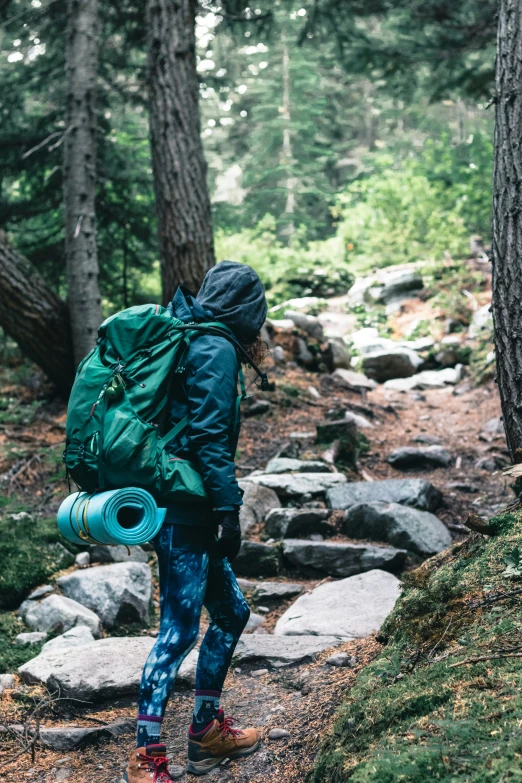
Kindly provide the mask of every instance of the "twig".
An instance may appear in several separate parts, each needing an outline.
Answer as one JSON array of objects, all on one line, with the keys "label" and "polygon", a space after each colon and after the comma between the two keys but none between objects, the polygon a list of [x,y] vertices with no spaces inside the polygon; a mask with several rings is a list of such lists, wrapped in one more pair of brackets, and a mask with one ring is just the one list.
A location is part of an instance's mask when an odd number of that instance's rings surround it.
[{"label": "twig", "polygon": [[513,597],[522,593],[522,588],[506,593],[502,593],[489,597],[482,601],[470,603],[471,608],[480,608],[497,602],[503,600],[507,598]]},{"label": "twig", "polygon": [[430,662],[432,658],[434,653],[438,647],[439,647],[447,633],[453,621],[453,618],[451,618],[442,635],[438,641],[432,649],[428,655],[428,659]]},{"label": "twig", "polygon": [[468,664],[471,664],[488,660],[494,660],[506,658],[522,658],[522,651],[517,653],[500,654],[492,655],[488,655],[471,658],[452,664],[447,668],[453,668],[461,666]]},{"label": "twig", "polygon": [[[23,154],[21,159],[24,160],[47,144],[49,141],[57,136],[62,136],[64,135],[63,131],[58,131],[52,133],[45,139],[37,145]],[[53,149],[52,147],[49,149]]]},{"label": "twig", "polygon": [[64,141],[72,130],[73,126],[71,124],[65,131],[63,134],[61,139],[60,139],[54,144],[49,147],[48,150],[50,152],[54,150],[60,146]]}]

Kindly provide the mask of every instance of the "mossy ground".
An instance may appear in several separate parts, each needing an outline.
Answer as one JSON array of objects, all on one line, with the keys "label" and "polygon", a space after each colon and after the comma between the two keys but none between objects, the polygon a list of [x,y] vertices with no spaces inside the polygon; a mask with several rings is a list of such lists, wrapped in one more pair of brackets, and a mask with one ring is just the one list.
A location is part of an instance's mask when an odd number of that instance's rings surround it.
[{"label": "mossy ground", "polygon": [[474,657],[522,652],[522,595],[501,596],[522,588],[522,583],[504,577],[503,556],[521,541],[522,514],[517,512],[497,517],[491,523],[499,535],[487,539],[473,533],[467,541],[430,560],[406,579],[403,595],[382,631],[389,640],[380,656],[362,672],[338,714],[334,727],[325,742],[309,781],[315,783],[394,783],[398,781],[460,781],[474,783],[494,781],[522,781],[522,659],[503,657],[452,668],[452,664]]}]

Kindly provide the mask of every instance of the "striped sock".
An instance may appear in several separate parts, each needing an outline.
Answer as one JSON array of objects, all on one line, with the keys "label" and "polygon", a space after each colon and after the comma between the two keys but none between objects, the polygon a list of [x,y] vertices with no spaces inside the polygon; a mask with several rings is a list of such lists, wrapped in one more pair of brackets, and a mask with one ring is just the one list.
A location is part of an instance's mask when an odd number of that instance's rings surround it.
[{"label": "striped sock", "polygon": [[194,695],[194,710],[192,726],[192,731],[195,733],[202,731],[209,723],[217,717],[219,710],[221,691],[205,690],[195,690]]},{"label": "striped sock", "polygon": [[161,734],[162,718],[157,716],[152,716],[140,714],[137,721],[137,748],[144,747],[150,744],[158,744]]}]

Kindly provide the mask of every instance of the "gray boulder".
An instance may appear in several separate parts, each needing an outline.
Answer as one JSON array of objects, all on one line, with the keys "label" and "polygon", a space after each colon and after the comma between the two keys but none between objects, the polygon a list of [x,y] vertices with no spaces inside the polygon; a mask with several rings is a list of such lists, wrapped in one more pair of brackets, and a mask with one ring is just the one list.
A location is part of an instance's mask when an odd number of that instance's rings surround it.
[{"label": "gray boulder", "polygon": [[95,563],[121,563],[135,562],[148,563],[148,557],[147,552],[143,550],[140,546],[129,547],[130,551],[130,555],[126,546],[122,545],[109,546],[105,545],[92,545],[89,550],[90,558],[90,562]]},{"label": "gray boulder", "polygon": [[352,370],[338,368],[333,372],[332,377],[334,380],[351,389],[358,390],[362,389],[371,390],[375,389],[377,387],[377,383],[363,374]]},{"label": "gray boulder", "polygon": [[86,567],[90,564],[91,559],[90,557],[90,553],[86,551],[82,551],[76,555],[75,562],[76,566],[81,568]]},{"label": "gray boulder", "polygon": [[433,512],[442,504],[442,493],[429,482],[424,479],[397,479],[368,482],[352,482],[330,489],[327,493],[327,500],[332,509],[346,510],[359,503],[367,503],[376,501],[390,503],[397,503]]},{"label": "gray boulder", "polygon": [[473,315],[471,323],[468,330],[468,335],[473,338],[478,336],[482,330],[493,331],[493,320],[491,308],[491,303],[488,303],[476,310]]},{"label": "gray boulder", "polygon": [[438,436],[426,433],[421,433],[416,436],[413,439],[414,442],[419,443],[430,445],[440,445],[442,441],[440,437]]},{"label": "gray boulder", "polygon": [[366,354],[361,358],[361,367],[363,371],[369,378],[373,379],[379,383],[383,383],[391,379],[402,378],[407,378],[415,374],[423,361],[414,351],[404,348],[396,348],[394,349],[381,350]]},{"label": "gray boulder", "polygon": [[491,442],[496,439],[500,439],[505,440],[505,430],[502,418],[496,417],[485,422],[479,434],[479,439],[487,442]]},{"label": "gray boulder", "polygon": [[251,633],[261,626],[264,622],[266,618],[265,616],[258,614],[254,612],[251,612],[246,626],[245,627],[243,633]]},{"label": "gray boulder", "polygon": [[443,523],[434,514],[394,503],[373,502],[354,506],[345,513],[343,531],[350,538],[383,541],[397,547],[409,550],[421,555],[432,555],[445,549],[452,543],[451,535]]},{"label": "gray boulder", "polygon": [[0,674],[0,696],[4,690],[13,689],[16,685],[15,677],[11,674]]},{"label": "gray boulder", "polygon": [[267,535],[275,539],[307,537],[314,534],[320,534],[326,537],[335,535],[335,526],[328,521],[332,511],[328,509],[305,509],[282,508],[274,509],[268,514],[265,524],[265,531]]},{"label": "gray boulder", "polygon": [[385,381],[384,387],[389,390],[405,392],[416,389],[423,390],[434,388],[443,388],[449,385],[456,385],[464,376],[464,368],[462,364],[458,364],[456,367],[439,370],[426,370],[409,377],[399,377]]},{"label": "gray boulder", "polygon": [[53,586],[49,585],[44,585],[39,587],[32,591],[28,597],[28,601],[40,599],[53,592],[54,590]]},{"label": "gray boulder", "polygon": [[147,624],[149,617],[149,612],[152,593],[152,575],[149,565],[142,563],[130,562],[92,568],[87,570],[74,572],[58,579],[58,583],[64,594],[96,612],[106,626],[111,628],[122,622],[135,621]]},{"label": "gray boulder", "polygon": [[[55,751],[72,751],[90,745],[96,744],[103,740],[111,740],[136,730],[136,720],[131,718],[120,718],[113,723],[95,727],[72,727],[68,726],[48,728],[40,728],[38,738],[39,742],[42,746]],[[9,727],[14,730],[22,732],[16,727]]]},{"label": "gray boulder", "polygon": [[24,617],[26,624],[35,630],[49,632],[58,630],[64,632],[77,625],[86,625],[97,639],[101,634],[101,625],[100,618],[90,609],[73,599],[59,595],[53,594],[44,599],[41,603],[31,602],[35,604],[29,608]]},{"label": "gray boulder", "polygon": [[[30,684],[43,682],[52,692],[60,688],[61,696],[89,701],[104,701],[122,697],[134,697],[138,695],[143,668],[155,640],[149,637],[111,637],[89,643],[79,647],[53,650],[41,654],[26,663],[18,669],[23,681]],[[193,649],[181,664],[176,683],[194,688],[198,653]]]},{"label": "gray boulder", "polygon": [[77,626],[50,640],[43,645],[41,653],[46,653],[53,651],[74,647],[79,647],[94,641],[94,637],[89,628],[85,626]]},{"label": "gray boulder", "polygon": [[275,474],[296,472],[299,473],[328,473],[332,472],[330,466],[323,462],[318,460],[303,460],[280,457],[276,457],[269,461],[264,472],[268,474]]},{"label": "gray boulder", "polygon": [[264,474],[250,477],[248,481],[274,490],[279,497],[300,497],[305,494],[318,495],[323,494],[332,487],[337,485],[346,483],[347,479],[343,474],[337,473],[314,473],[300,474],[287,473],[283,474]]},{"label": "gray boulder", "polygon": [[447,468],[453,463],[453,456],[445,449],[436,445],[421,448],[411,447],[401,447],[391,452],[387,459],[388,463],[398,470],[420,470],[436,468]]},{"label": "gray boulder", "polygon": [[377,631],[392,610],[401,590],[399,580],[392,575],[380,570],[373,570],[369,572],[338,581],[326,583],[299,597],[277,622],[274,633],[276,638],[283,636],[333,635],[343,639],[363,638]]},{"label": "gray boulder", "polygon": [[155,641],[149,637],[112,637],[92,642],[81,647],[61,649],[42,654],[22,665],[18,670],[25,683],[43,683],[52,691],[59,689],[62,696],[90,701],[108,700],[126,696],[134,696],[138,694],[143,666]]},{"label": "gray boulder", "polygon": [[249,529],[257,524],[262,523],[271,509],[280,508],[281,504],[277,495],[272,489],[248,481],[240,480],[238,483],[243,492],[243,504],[240,509],[240,522],[243,535],[245,535]]},{"label": "gray boulder", "polygon": [[374,427],[374,424],[365,417],[352,411],[345,411],[344,418],[352,422],[356,426],[360,429],[370,429]]},{"label": "gray boulder", "polygon": [[15,644],[19,646],[32,645],[38,644],[44,641],[47,637],[47,633],[43,632],[33,631],[35,632],[26,632],[18,634],[15,639]]},{"label": "gray boulder", "polygon": [[366,303],[380,303],[388,305],[396,303],[415,295],[423,286],[422,276],[416,269],[401,265],[399,266],[382,269],[373,275],[363,278],[358,278],[348,293],[348,300],[352,306]]},{"label": "gray boulder", "polygon": [[339,338],[330,338],[328,341],[328,347],[329,363],[332,369],[343,369],[350,370],[351,366],[351,355],[344,340],[338,337]]},{"label": "gray boulder", "polygon": [[283,582],[258,582],[256,585],[253,595],[255,602],[265,602],[269,604],[279,602],[301,594],[305,588],[303,584]]},{"label": "gray boulder", "polygon": [[199,651],[194,648],[186,657],[179,668],[176,683],[177,687],[183,686],[194,689],[196,681],[196,674]]},{"label": "gray boulder", "polygon": [[311,337],[321,342],[324,338],[323,327],[316,317],[290,310],[284,312],[284,318],[292,321],[294,325]]},{"label": "gray boulder", "polygon": [[377,568],[381,568],[391,571],[399,571],[405,562],[406,552],[395,548],[370,544],[364,544],[329,542],[321,542],[292,539],[285,539],[282,544],[284,559],[291,565],[295,567],[306,577],[323,576],[347,577]]},{"label": "gray boulder", "polygon": [[233,561],[232,565],[235,573],[245,576],[275,576],[279,573],[280,563],[280,559],[279,550],[272,545],[263,543],[243,540],[239,554]]},{"label": "gray boulder", "polygon": [[376,280],[367,290],[366,301],[381,303],[387,305],[397,303],[417,294],[417,292],[423,288],[423,278],[417,270],[403,269],[396,269],[391,268],[388,270],[382,270],[376,276]]},{"label": "gray boulder", "polygon": [[324,650],[339,644],[339,639],[334,635],[314,635],[295,637],[288,637],[269,635],[254,634],[242,636],[237,644],[234,655],[235,663],[256,663],[268,667],[280,668],[280,667],[312,661]]}]

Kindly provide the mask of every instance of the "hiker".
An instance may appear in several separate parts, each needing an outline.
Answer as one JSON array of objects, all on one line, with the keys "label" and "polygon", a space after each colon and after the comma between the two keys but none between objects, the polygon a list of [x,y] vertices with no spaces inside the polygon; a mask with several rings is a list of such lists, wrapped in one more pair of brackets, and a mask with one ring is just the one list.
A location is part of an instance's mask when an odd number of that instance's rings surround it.
[{"label": "hiker", "polygon": [[[210,614],[210,624],[201,645],[197,667],[193,717],[188,739],[188,771],[200,775],[206,774],[225,760],[244,756],[257,751],[260,741],[258,729],[238,729],[220,707],[221,692],[236,644],[248,620],[250,611],[238,585],[230,564],[239,551],[241,543],[239,511],[243,498],[235,476],[234,456],[240,431],[236,411],[237,388],[240,363],[235,347],[225,337],[203,334],[191,341],[184,374],[173,384],[170,414],[173,425],[188,414],[189,426],[174,438],[168,449],[174,456],[190,460],[201,474],[209,500],[198,504],[157,504],[168,507],[165,521],[154,542],[158,558],[160,582],[160,623],[159,634],[143,670],[138,707],[137,750],[132,752],[124,779],[129,783],[170,782],[165,745],[160,743],[162,723],[167,703],[180,665],[197,642],[202,606]],[[262,346],[259,335],[267,313],[264,288],[256,272],[247,265],[224,260],[208,272],[196,298],[183,286],[179,287],[169,307],[173,316],[185,322],[217,321],[229,327],[255,361],[259,356]]]}]

